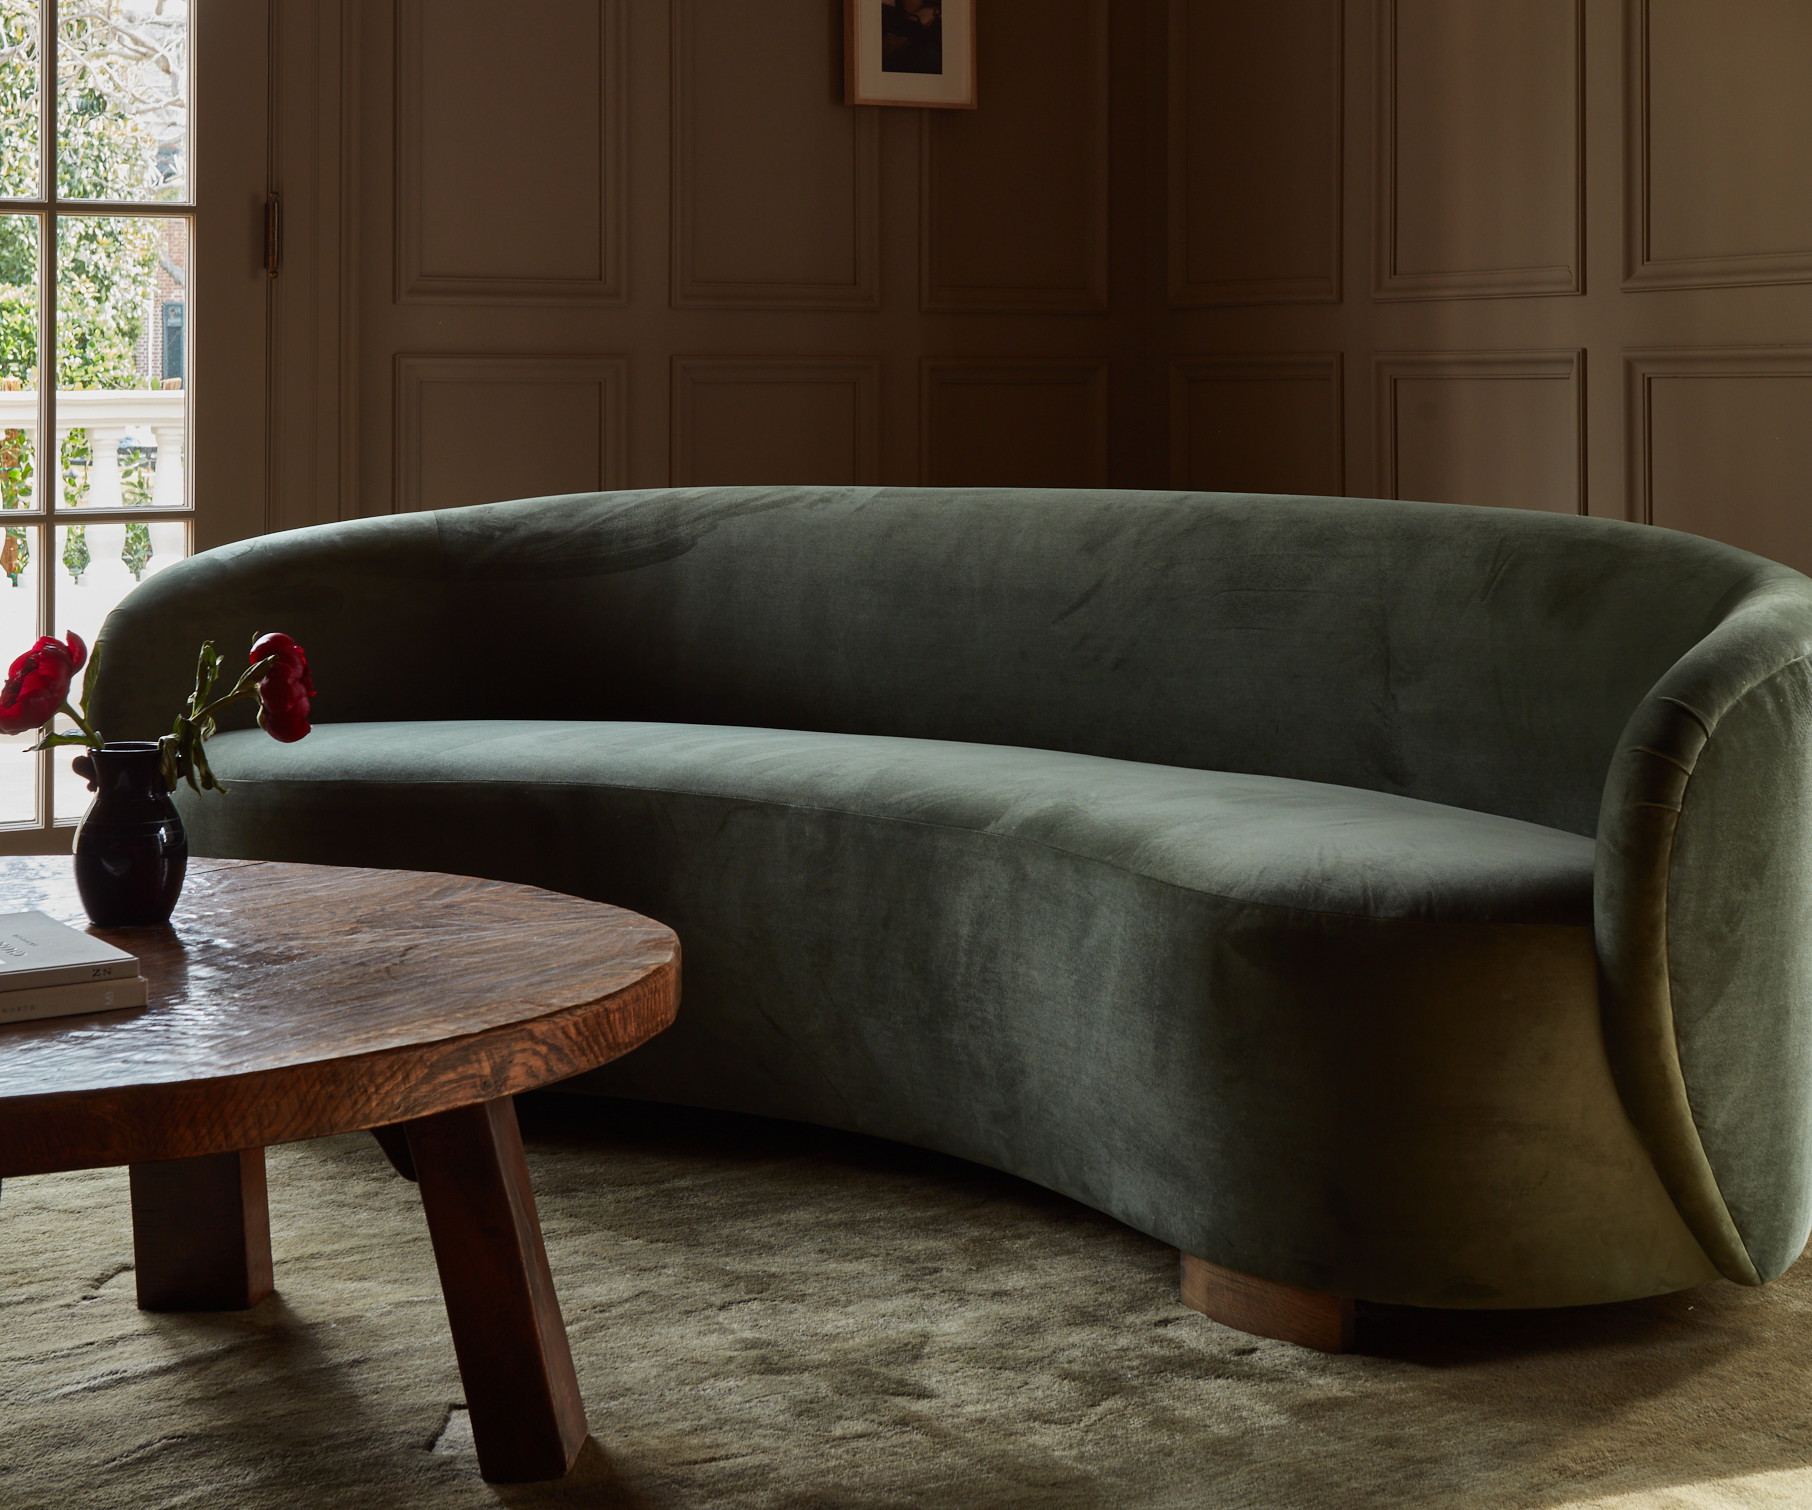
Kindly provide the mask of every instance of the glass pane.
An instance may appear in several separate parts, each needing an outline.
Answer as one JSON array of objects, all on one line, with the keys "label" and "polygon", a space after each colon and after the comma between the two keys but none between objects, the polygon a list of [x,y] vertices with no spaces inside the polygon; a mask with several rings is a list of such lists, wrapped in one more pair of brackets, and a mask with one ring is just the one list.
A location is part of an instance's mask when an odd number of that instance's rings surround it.
[{"label": "glass pane", "polygon": [[188,0],[60,0],[58,24],[58,189],[62,197],[119,200],[184,200],[189,197],[188,104],[189,45]]},{"label": "glass pane", "polygon": [[34,478],[39,411],[37,394],[39,302],[37,298],[39,222],[35,216],[0,215],[0,511],[40,506]]},{"label": "glass pane", "polygon": [[0,195],[30,198],[39,196],[41,98],[40,93],[39,0],[0,0]]},{"label": "glass pane", "polygon": [[[148,520],[144,522],[61,526],[54,532],[57,546],[56,591],[58,637],[72,630],[92,646],[108,613],[140,582],[188,554],[188,526],[184,521]],[[55,811],[59,822],[79,819],[89,800],[85,784],[69,770],[70,752],[59,751],[53,758]],[[102,734],[123,739],[144,731],[125,733],[102,729]],[[173,719],[179,708],[172,704],[168,714]]]},{"label": "glass pane", "polygon": [[58,428],[61,485],[55,503],[65,508],[180,507],[186,505],[186,419],[188,222],[181,218],[66,216],[58,219]]},{"label": "glass pane", "polygon": [[[0,578],[0,674],[38,638],[39,573],[41,569],[40,529],[32,525],[14,525],[0,531],[0,567],[7,574]],[[0,737],[0,824],[32,823],[37,817],[39,760],[25,753],[36,740],[36,733]]]}]

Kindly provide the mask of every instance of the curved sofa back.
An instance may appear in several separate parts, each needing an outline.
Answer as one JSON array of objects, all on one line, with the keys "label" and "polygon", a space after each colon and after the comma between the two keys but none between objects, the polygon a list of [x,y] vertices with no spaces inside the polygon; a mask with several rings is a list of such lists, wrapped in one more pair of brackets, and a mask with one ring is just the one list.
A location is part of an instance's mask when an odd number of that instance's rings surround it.
[{"label": "curved sofa back", "polygon": [[96,721],[114,738],[156,737],[187,690],[198,640],[245,647],[257,631],[282,627],[310,648],[324,721],[566,717],[720,723],[1026,745],[1189,767],[1257,772],[1395,792],[1598,836],[1597,930],[1608,1047],[1626,1104],[1684,1216],[1726,1275],[1753,1281],[1783,1270],[1812,1230],[1812,581],[1773,563],[1693,537],[1618,522],[1374,500],[1109,492],[777,488],[578,495],[320,526],[213,551],[158,573],[113,614],[101,636]]},{"label": "curved sofa back", "polygon": [[431,642],[444,663],[401,685],[378,665],[349,678],[347,655],[335,654],[321,715],[338,721],[416,716],[569,716],[772,726],[1025,745],[1189,767],[1266,773],[1402,793],[1592,834],[1616,737],[1646,690],[1746,594],[1785,569],[1697,538],[1611,522],[1387,501],[1226,495],[998,490],[715,488],[559,497],[336,525],[278,535],[169,568],[134,597],[181,593],[222,554],[257,553],[268,615],[322,655],[348,618],[391,625],[381,638]]}]

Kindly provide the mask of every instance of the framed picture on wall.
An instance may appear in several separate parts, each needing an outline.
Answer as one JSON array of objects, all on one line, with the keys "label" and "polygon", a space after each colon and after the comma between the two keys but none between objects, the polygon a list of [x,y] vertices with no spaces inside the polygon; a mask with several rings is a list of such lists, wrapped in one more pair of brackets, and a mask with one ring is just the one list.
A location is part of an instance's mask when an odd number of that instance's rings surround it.
[{"label": "framed picture on wall", "polygon": [[847,104],[969,109],[977,107],[974,0],[846,0],[846,100]]}]

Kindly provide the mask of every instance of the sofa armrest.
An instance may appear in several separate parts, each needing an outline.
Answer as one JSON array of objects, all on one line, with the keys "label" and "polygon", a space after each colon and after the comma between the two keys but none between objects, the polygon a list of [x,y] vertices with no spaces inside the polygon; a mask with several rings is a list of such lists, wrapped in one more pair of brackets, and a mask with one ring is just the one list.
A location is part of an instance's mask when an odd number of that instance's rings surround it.
[{"label": "sofa armrest", "polygon": [[1608,1051],[1625,1104],[1680,1212],[1713,1262],[1729,1279],[1754,1285],[1776,1276],[1798,1257],[1812,1228],[1812,582],[1784,572],[1754,584],[1713,631],[1663,677],[1630,720],[1608,773],[1599,826],[1595,911]]},{"label": "sofa armrest", "polygon": [[[450,615],[448,579],[435,515],[414,513],[284,532],[209,551],[164,569],[137,588],[108,616],[98,638],[93,720],[109,739],[153,739],[168,731],[192,687],[196,653],[203,640],[214,640],[230,668],[242,665],[257,634],[277,629],[290,634],[308,651],[318,688],[316,717],[337,722],[450,715],[459,692],[450,673],[434,674],[428,669],[444,656],[443,632]],[[257,711],[249,701],[226,711],[223,727],[249,727]]]}]

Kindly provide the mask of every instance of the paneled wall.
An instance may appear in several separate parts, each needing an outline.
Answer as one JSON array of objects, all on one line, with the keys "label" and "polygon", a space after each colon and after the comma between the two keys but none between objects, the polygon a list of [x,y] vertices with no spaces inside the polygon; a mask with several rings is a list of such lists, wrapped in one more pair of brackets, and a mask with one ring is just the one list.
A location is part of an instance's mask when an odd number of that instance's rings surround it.
[{"label": "paneled wall", "polygon": [[984,108],[971,113],[846,107],[841,101],[842,0],[540,0],[501,11],[486,0],[290,0],[287,178],[292,259],[278,303],[291,361],[278,363],[291,463],[277,465],[278,523],[603,487],[730,482],[1164,484],[1162,269],[1148,251],[1163,235],[1161,101],[1147,86],[1163,44],[1163,0],[986,0],[979,13]]},{"label": "paneled wall", "polygon": [[[1284,0],[1171,0],[1169,341],[1172,481],[1188,486],[1361,493],[1622,517],[1706,534],[1812,570],[1812,53],[1812,7],[1799,0]],[[1262,226],[1249,242],[1230,228]]]},{"label": "paneled wall", "polygon": [[979,0],[982,108],[973,113],[849,108],[840,103],[841,0],[538,0],[500,12],[481,0],[280,0],[280,170],[290,232],[277,294],[273,524],[595,487],[729,482],[1138,485],[1389,495],[1624,517],[1703,533],[1812,566],[1812,3],[1783,0]]}]

